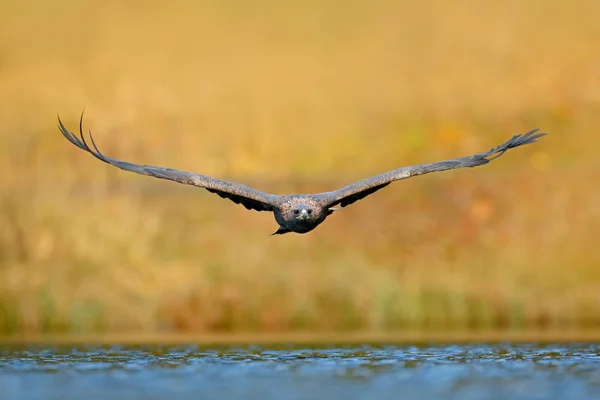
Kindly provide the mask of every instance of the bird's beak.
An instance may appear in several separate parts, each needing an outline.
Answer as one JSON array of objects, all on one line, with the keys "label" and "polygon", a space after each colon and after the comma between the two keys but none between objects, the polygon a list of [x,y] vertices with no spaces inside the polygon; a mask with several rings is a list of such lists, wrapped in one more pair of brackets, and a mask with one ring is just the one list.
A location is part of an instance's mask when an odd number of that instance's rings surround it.
[{"label": "bird's beak", "polygon": [[307,211],[303,209],[300,214],[299,218],[303,220],[307,219],[308,215]]}]

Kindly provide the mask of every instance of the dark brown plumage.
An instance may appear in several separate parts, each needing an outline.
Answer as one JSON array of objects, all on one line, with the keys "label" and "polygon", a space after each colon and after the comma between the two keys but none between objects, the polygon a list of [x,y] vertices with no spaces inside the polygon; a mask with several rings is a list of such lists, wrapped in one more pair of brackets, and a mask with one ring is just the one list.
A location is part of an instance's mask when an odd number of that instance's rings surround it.
[{"label": "dark brown plumage", "polygon": [[273,212],[279,227],[273,235],[291,232],[306,233],[314,229],[336,210],[349,205],[373,193],[395,181],[438,171],[484,165],[503,154],[510,149],[535,142],[547,133],[537,133],[537,128],[522,135],[516,135],[506,142],[486,152],[445,161],[404,167],[359,181],[334,191],[315,194],[302,194],[283,196],[261,192],[244,185],[199,174],[167,168],[129,163],[103,155],[98,149],[90,132],[90,141],[93,148],[90,148],[84,136],[82,127],[83,112],[79,124],[79,137],[67,130],[59,116],[58,121],[60,132],[74,145],[88,152],[100,160],[127,171],[200,187],[243,206],[250,210]]}]

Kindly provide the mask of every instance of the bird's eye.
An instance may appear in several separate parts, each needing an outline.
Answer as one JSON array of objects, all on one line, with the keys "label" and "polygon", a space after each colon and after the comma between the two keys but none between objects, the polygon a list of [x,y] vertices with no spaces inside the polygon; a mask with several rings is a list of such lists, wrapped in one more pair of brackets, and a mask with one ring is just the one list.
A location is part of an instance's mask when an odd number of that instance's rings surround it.
[{"label": "bird's eye", "polygon": [[299,210],[293,210],[293,214],[296,215],[298,215],[299,214]]},{"label": "bird's eye", "polygon": [[312,214],[312,209],[309,209],[307,210],[308,214]]}]

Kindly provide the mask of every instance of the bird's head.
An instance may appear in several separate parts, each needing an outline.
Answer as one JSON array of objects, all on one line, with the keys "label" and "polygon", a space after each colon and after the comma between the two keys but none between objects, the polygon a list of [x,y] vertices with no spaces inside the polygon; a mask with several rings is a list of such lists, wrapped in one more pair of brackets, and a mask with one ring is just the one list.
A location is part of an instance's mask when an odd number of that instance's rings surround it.
[{"label": "bird's head", "polygon": [[324,221],[327,215],[323,211],[323,206],[311,196],[294,195],[289,197],[286,202],[277,207],[274,212],[276,221],[283,227],[289,231],[300,233],[305,233],[310,231]]},{"label": "bird's head", "polygon": [[291,213],[293,218],[297,221],[304,221],[308,222],[314,219],[314,213],[313,208],[307,205],[301,204],[299,204],[291,209]]}]

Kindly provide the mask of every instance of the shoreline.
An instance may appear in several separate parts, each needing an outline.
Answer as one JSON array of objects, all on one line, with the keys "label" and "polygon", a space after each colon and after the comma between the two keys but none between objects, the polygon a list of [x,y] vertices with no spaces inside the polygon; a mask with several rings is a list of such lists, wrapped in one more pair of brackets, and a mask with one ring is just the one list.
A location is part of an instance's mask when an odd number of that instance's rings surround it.
[{"label": "shoreline", "polygon": [[340,345],[365,344],[390,344],[449,343],[478,343],[525,342],[550,343],[586,342],[600,342],[600,330],[530,330],[516,331],[487,331],[471,332],[467,331],[433,332],[358,332],[338,333],[334,332],[312,333],[302,332],[276,333],[194,333],[179,334],[141,333],[79,334],[20,335],[0,337],[0,346],[13,345],[149,345],[153,344],[178,345],[263,345],[309,344],[316,345],[336,344]]}]

